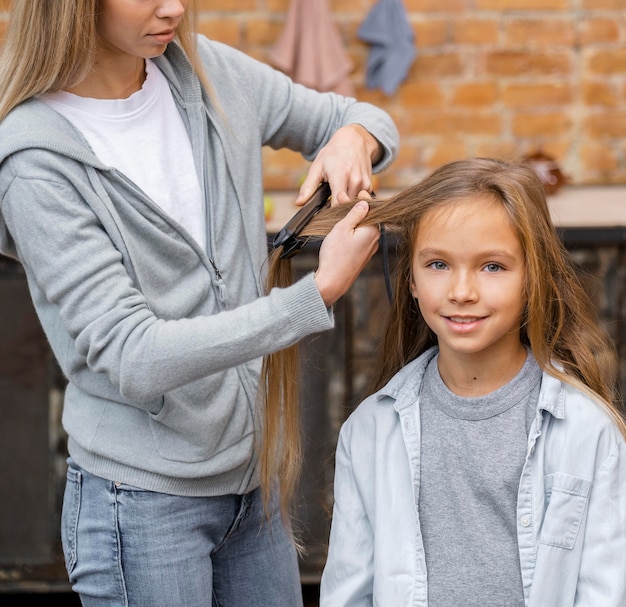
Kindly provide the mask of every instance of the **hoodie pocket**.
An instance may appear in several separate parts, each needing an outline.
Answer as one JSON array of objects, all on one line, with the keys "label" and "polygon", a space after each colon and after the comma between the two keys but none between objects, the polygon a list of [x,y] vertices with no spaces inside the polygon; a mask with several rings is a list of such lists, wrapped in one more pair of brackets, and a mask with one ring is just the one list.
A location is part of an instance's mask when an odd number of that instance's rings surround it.
[{"label": "hoodie pocket", "polygon": [[[223,380],[220,385],[212,378],[191,384],[169,393],[164,397],[163,406],[158,414],[150,416],[150,425],[156,449],[160,457],[171,461],[189,463],[205,462],[210,459],[220,469],[232,469],[245,464],[249,461],[253,431],[253,403],[239,382],[237,376],[233,371],[221,376]],[[228,389],[224,389],[224,384],[228,384]]]},{"label": "hoodie pocket", "polygon": [[562,473],[555,473],[545,477],[545,489],[546,509],[540,536],[540,543],[564,549],[572,549],[575,544],[587,506],[588,498],[591,487],[591,482],[581,478]]}]

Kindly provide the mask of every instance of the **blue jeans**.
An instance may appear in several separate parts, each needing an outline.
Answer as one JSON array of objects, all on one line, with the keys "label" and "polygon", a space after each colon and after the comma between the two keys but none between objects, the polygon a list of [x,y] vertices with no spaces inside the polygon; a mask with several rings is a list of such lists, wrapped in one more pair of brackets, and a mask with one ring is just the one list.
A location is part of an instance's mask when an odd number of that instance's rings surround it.
[{"label": "blue jeans", "polygon": [[69,578],[73,588],[80,596],[83,607],[302,607],[302,596],[296,551],[277,509],[273,507],[271,522],[266,519],[259,489],[243,496],[231,495],[216,497],[183,497],[152,492],[105,480],[78,468],[70,458],[62,514],[62,541]]}]

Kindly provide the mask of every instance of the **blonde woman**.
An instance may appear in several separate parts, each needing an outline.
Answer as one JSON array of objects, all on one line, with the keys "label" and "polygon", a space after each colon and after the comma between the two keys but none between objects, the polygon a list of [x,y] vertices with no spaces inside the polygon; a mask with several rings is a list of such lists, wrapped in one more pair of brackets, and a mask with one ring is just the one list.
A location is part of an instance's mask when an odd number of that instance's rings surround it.
[{"label": "blonde woman", "polygon": [[316,271],[286,289],[263,294],[263,271],[267,250],[263,203],[262,146],[293,149],[312,161],[299,195],[303,202],[323,180],[331,185],[334,205],[370,191],[372,172],[386,168],[396,154],[399,134],[389,116],[371,105],[301,87],[279,72],[231,48],[194,34],[196,3],[191,0],[13,0],[0,66],[0,251],[22,262],[37,313],[67,381],[62,422],[69,437],[68,477],[63,507],[62,538],[69,578],[85,607],[295,606],[302,602],[296,551],[287,518],[280,514],[283,484],[275,464],[260,456],[263,413],[256,402],[262,356],[333,326],[331,305],[345,292],[377,247],[377,228],[355,227],[368,211],[364,202],[325,241]]}]

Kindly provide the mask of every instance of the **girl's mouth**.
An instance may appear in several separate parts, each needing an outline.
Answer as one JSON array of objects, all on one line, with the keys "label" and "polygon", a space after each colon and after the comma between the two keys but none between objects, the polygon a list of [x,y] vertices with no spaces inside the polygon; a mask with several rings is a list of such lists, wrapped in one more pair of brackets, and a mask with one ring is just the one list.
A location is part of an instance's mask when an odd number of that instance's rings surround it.
[{"label": "girl's mouth", "polygon": [[486,317],[471,316],[445,316],[444,318],[449,327],[456,332],[467,333],[474,330],[483,322]]}]

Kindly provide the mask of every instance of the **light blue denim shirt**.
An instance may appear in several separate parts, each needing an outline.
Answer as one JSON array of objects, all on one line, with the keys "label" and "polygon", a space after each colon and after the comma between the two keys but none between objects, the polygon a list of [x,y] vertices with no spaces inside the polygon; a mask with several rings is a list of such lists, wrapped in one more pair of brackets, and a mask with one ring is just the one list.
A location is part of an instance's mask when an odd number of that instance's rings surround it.
[{"label": "light blue denim shirt", "polygon": [[[626,445],[623,437],[607,413],[582,392],[544,372],[536,416],[530,430],[525,464],[520,478],[517,507],[518,542],[526,607],[626,607]],[[420,475],[420,417],[418,396],[424,369],[437,349],[431,349],[401,370],[382,390],[363,401],[342,426],[336,454],[335,498],[328,556],[321,583],[320,607],[355,607],[360,606],[415,607],[428,605],[428,579],[418,511]]]}]

